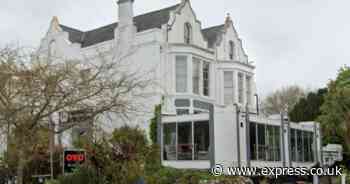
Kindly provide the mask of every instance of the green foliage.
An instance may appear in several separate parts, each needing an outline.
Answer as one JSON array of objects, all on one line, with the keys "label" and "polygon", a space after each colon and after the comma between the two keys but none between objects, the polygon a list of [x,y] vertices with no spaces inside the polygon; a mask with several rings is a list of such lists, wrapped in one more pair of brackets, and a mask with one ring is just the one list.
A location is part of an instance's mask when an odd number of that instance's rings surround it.
[{"label": "green foliage", "polygon": [[230,176],[222,176],[218,177],[211,175],[208,171],[188,170],[183,170],[165,167],[160,167],[159,170],[151,175],[147,175],[146,182],[152,184],[175,184],[173,183],[180,184],[204,184],[213,183],[213,181],[217,181],[214,183],[227,184],[231,184],[242,183],[243,179],[242,177]]},{"label": "green foliage", "polygon": [[[50,169],[50,163],[49,140],[49,134],[48,130],[42,129],[38,129],[36,133],[29,138],[25,138],[28,140],[25,151],[24,174],[23,178],[26,183],[28,183],[33,180],[32,175],[37,175],[48,174]],[[13,128],[11,133],[9,137],[9,143],[8,148],[4,154],[4,164],[8,165],[8,169],[9,175],[14,176],[16,175],[18,164],[20,159],[19,150],[24,148],[20,148],[20,145],[16,144],[16,136],[22,132],[20,129]],[[53,155],[54,171],[55,176],[61,174],[62,169],[61,165],[62,161],[60,155],[62,152],[62,148],[55,146]]]},{"label": "green foliage", "polygon": [[350,67],[344,67],[339,70],[338,76],[335,80],[331,81],[328,85],[328,92],[325,98],[324,103],[321,108],[321,114],[318,119],[321,123],[323,130],[323,134],[325,138],[324,142],[327,143],[331,142],[342,143],[346,153],[350,151]]},{"label": "green foliage", "polygon": [[145,159],[145,175],[151,175],[156,172],[162,167],[161,164],[161,158],[159,146],[155,144],[148,146],[148,150]]},{"label": "green foliage", "polygon": [[320,89],[316,92],[309,92],[306,98],[301,98],[298,102],[291,110],[289,113],[289,118],[290,116],[291,121],[295,122],[308,121],[315,121],[320,114],[321,114],[321,110],[320,109],[322,105],[324,102],[324,97],[327,93],[327,88],[322,88],[324,89]]},{"label": "green foliage", "polygon": [[88,164],[92,166],[99,174],[104,176],[108,182],[112,184],[117,183],[123,184],[134,183],[144,175],[145,159],[147,157],[149,148],[148,147],[147,140],[146,136],[144,132],[138,128],[133,128],[125,126],[118,129],[115,129],[110,139],[103,139],[97,142],[90,144],[85,147],[89,156]]},{"label": "green foliage", "polygon": [[156,144],[157,142],[157,127],[158,119],[160,118],[161,114],[161,106],[160,104],[156,106],[155,105],[154,116],[150,121],[150,137],[153,144]]},{"label": "green foliage", "polygon": [[55,181],[51,184],[58,184],[56,183],[63,184],[105,184],[106,182],[105,178],[103,175],[99,175],[94,168],[88,167],[82,167],[75,172],[73,174],[59,177],[58,181],[59,182]]},{"label": "green foliage", "polygon": [[59,184],[61,183],[57,180],[49,180],[44,183],[46,184]]},{"label": "green foliage", "polygon": [[212,175],[206,170],[201,171],[195,170],[188,170],[178,169],[167,167],[161,166],[160,153],[158,146],[154,145],[149,147],[149,150],[146,158],[145,173],[145,177],[146,183],[153,184],[175,184],[173,183],[180,184],[202,184],[213,183],[211,181],[218,181],[224,184],[234,184],[238,183],[242,179],[239,177],[226,177],[224,176],[220,177],[216,177]]}]

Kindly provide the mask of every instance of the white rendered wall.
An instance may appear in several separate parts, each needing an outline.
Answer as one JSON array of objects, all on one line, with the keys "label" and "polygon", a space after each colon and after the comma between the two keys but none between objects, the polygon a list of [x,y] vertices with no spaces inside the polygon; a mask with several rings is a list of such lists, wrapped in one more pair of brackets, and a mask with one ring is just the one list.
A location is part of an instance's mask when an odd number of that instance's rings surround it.
[{"label": "white rendered wall", "polygon": [[169,43],[184,43],[184,29],[185,23],[190,23],[193,31],[192,42],[191,44],[196,45],[203,48],[207,48],[207,42],[204,38],[201,31],[202,29],[201,24],[197,19],[195,13],[192,9],[190,4],[189,1],[185,1],[187,2],[181,6],[178,10],[173,12],[170,20],[169,21],[169,25],[171,25],[171,29],[168,34],[168,37]]},{"label": "white rendered wall", "polygon": [[238,161],[237,156],[237,150],[236,117],[236,111],[232,108],[226,108],[214,107],[214,131],[215,153],[215,164],[224,164],[224,166],[237,166]]}]

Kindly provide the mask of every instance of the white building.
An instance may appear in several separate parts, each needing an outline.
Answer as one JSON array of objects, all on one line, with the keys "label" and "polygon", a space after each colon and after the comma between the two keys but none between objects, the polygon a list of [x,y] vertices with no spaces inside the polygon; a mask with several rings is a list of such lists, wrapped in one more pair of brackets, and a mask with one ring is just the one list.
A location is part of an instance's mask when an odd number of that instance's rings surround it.
[{"label": "white building", "polygon": [[[162,104],[162,115],[158,124],[158,140],[161,147],[163,165],[179,168],[207,169],[216,164],[221,164],[237,166],[302,166],[311,167],[322,161],[320,125],[316,122],[292,123],[282,116],[266,118],[260,115],[257,109],[256,102],[255,66],[250,62],[242,46],[242,41],[239,37],[231,19],[228,15],[223,24],[207,28],[203,28],[188,0],[184,0],[180,3],[171,7],[140,15],[134,16],[133,10],[134,0],[118,0],[119,22],[88,31],[83,31],[59,24],[58,19],[54,17],[48,32],[41,42],[40,51],[46,54],[50,48],[57,54],[69,58],[93,57],[97,50],[106,52],[112,55],[118,50],[118,54],[125,54],[133,48],[137,48],[129,59],[133,64],[130,70],[155,71],[149,75],[153,76],[160,86],[153,88],[153,100],[148,101],[151,112],[156,104]],[[136,118],[134,123],[143,124],[151,119],[152,112],[140,118]]]}]

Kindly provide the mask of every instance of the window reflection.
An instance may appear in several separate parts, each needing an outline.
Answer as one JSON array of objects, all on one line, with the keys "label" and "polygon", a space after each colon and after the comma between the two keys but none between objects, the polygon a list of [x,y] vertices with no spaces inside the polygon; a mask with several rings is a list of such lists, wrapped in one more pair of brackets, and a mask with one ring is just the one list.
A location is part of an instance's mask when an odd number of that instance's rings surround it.
[{"label": "window reflection", "polygon": [[281,145],[280,139],[281,137],[280,132],[280,128],[279,126],[275,126],[251,122],[250,125],[250,149],[251,153],[250,156],[251,160],[278,161],[282,160],[281,159],[281,148],[280,143]]},{"label": "window reflection", "polygon": [[[210,143],[209,130],[209,121],[201,121],[197,122],[190,122],[172,123],[164,124],[163,129],[163,159],[166,160],[209,160],[209,147]],[[193,131],[191,130],[193,126]]]},{"label": "window reflection", "polygon": [[163,129],[163,151],[163,159],[166,160],[176,160],[176,123],[171,123],[167,124],[164,124]]},{"label": "window reflection", "polygon": [[178,160],[192,160],[192,151],[193,147],[192,140],[192,129],[191,122],[188,122],[184,123],[179,123],[178,126]]},{"label": "window reflection", "polygon": [[290,144],[291,152],[291,157],[292,161],[297,162],[313,162],[314,160],[314,133],[309,131],[305,131],[296,129],[291,129],[290,132],[290,138],[291,146]]},{"label": "window reflection", "polygon": [[194,158],[195,156],[195,160],[209,160],[209,122],[207,121],[203,122],[195,122],[194,125],[194,137],[195,153]]}]

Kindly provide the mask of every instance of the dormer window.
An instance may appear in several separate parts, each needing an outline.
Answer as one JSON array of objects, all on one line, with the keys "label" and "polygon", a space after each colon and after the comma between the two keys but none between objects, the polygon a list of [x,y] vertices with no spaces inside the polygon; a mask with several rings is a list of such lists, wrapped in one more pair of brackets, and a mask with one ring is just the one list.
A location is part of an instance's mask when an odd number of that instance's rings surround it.
[{"label": "dormer window", "polygon": [[234,43],[235,42],[231,41],[229,43],[229,56],[230,60],[233,60],[234,59],[235,47]]},{"label": "dormer window", "polygon": [[190,23],[185,23],[184,32],[184,40],[186,44],[190,44],[192,40],[192,27]]}]

